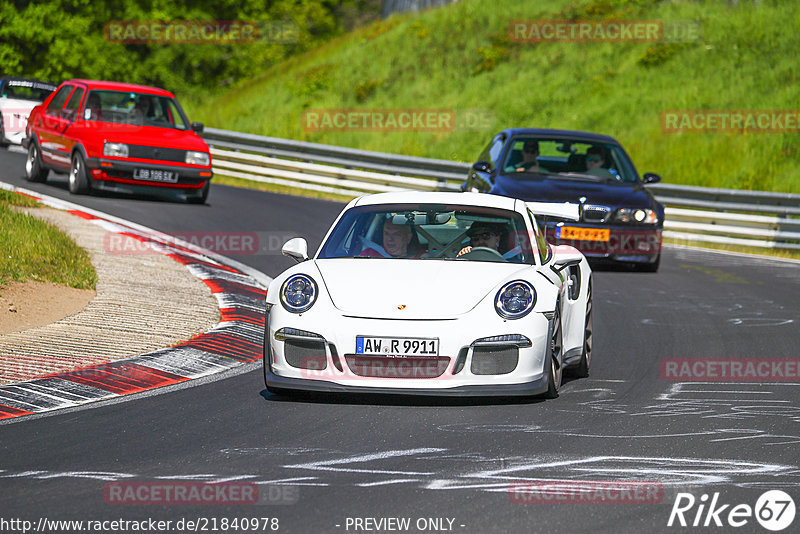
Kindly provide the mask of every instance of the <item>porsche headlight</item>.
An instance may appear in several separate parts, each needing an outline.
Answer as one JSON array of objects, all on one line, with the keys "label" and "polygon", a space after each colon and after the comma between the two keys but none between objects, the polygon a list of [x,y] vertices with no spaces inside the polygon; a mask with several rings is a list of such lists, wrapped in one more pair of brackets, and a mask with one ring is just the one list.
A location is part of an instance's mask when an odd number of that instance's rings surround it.
[{"label": "porsche headlight", "polygon": [[622,208],[616,211],[616,221],[624,223],[653,224],[658,224],[658,217],[655,211],[650,209],[626,208]]},{"label": "porsche headlight", "polygon": [[129,153],[128,145],[121,143],[108,143],[108,142],[104,144],[103,151],[103,155],[108,156],[124,157],[128,157]]},{"label": "porsche headlight", "polygon": [[536,299],[536,292],[532,285],[522,280],[518,280],[505,284],[498,292],[495,299],[495,307],[498,314],[502,317],[508,319],[516,319],[524,317],[533,309]]},{"label": "porsche headlight", "polygon": [[208,166],[210,161],[209,153],[194,151],[186,151],[185,162],[189,164]]},{"label": "porsche headlight", "polygon": [[312,307],[316,300],[318,292],[317,284],[309,276],[301,274],[297,274],[289,277],[284,283],[281,289],[280,294],[281,302],[286,310],[292,313],[303,313]]}]

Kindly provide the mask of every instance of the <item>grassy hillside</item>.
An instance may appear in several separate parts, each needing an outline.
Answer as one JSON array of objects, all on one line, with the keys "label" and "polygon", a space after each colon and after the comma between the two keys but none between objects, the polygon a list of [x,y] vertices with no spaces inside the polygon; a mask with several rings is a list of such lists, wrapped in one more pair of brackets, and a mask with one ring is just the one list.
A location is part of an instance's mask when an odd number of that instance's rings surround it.
[{"label": "grassy hillside", "polygon": [[[659,115],[666,110],[724,109],[798,110],[800,64],[795,54],[800,45],[800,2],[691,2],[640,0],[551,0],[543,3],[526,0],[464,0],[448,7],[389,18],[360,29],[274,67],[226,93],[203,102],[187,103],[194,120],[225,129],[368,149],[472,162],[493,133],[508,126],[550,127],[596,131],[617,137],[631,154],[641,172],[660,172],[666,182],[721,187],[800,192],[800,145],[797,133],[663,133]],[[701,23],[701,40],[683,43],[522,43],[509,39],[509,23],[514,20],[589,19],[691,20]],[[493,117],[479,128],[440,132],[311,132],[303,129],[302,111],[323,108],[391,109],[395,108],[481,110]]]}]

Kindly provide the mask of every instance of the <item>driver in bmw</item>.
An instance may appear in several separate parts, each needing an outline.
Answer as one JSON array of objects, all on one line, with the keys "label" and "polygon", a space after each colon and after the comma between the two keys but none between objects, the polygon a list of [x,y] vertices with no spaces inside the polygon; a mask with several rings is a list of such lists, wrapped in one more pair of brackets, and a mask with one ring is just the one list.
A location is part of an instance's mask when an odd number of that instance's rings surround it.
[{"label": "driver in bmw", "polygon": [[466,233],[470,238],[470,245],[463,248],[458,252],[457,257],[470,252],[473,247],[487,247],[499,252],[500,243],[504,230],[503,225],[478,221],[473,223]]}]

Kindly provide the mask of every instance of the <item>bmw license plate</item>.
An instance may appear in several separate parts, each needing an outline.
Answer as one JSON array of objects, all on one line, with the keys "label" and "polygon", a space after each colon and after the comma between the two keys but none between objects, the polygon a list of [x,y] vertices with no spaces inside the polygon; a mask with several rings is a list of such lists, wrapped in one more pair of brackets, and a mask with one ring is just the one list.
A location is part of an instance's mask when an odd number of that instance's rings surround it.
[{"label": "bmw license plate", "polygon": [[556,238],[564,239],[588,241],[609,241],[610,237],[610,229],[587,228],[563,226],[564,227],[556,227]]},{"label": "bmw license plate", "polygon": [[135,169],[133,173],[134,179],[162,182],[167,182],[172,183],[177,182],[178,176],[176,172],[172,171],[167,171],[155,169]]},{"label": "bmw license plate", "polygon": [[361,355],[396,357],[434,357],[438,356],[439,346],[439,338],[398,338],[386,337],[356,336],[356,354]]}]

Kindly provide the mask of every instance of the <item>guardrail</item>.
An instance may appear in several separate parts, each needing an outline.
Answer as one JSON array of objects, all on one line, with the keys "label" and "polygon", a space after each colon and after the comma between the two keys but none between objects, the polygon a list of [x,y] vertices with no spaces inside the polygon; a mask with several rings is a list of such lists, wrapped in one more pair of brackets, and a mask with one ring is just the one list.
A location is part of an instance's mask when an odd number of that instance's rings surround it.
[{"label": "guardrail", "polygon": [[[470,168],[470,164],[436,159],[414,157],[234,132],[207,127],[202,135],[211,147],[215,174],[349,196],[408,189],[458,191]],[[685,242],[716,243],[754,247],[800,250],[800,206],[800,195],[794,194],[697,187],[659,183],[646,186],[666,208],[664,237]]]}]

